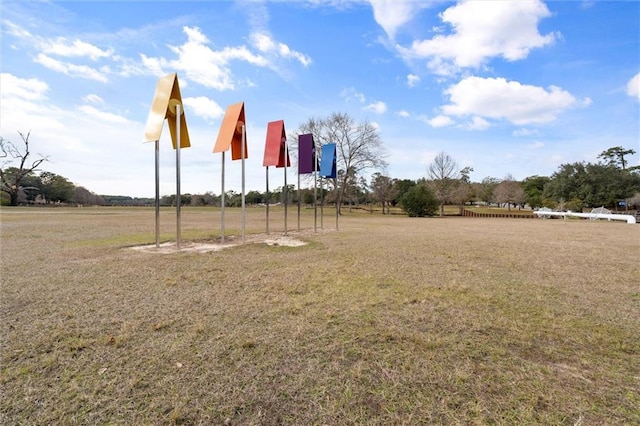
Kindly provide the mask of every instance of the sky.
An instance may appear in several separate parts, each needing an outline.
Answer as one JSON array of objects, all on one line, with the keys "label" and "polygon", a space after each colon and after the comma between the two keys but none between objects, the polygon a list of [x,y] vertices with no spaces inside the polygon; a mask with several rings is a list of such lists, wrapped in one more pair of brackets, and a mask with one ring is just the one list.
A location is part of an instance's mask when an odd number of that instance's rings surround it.
[{"label": "sky", "polygon": [[[40,168],[63,176],[97,194],[154,197],[154,144],[142,141],[158,78],[177,72],[192,147],[180,150],[181,194],[221,193],[222,156],[212,152],[226,107],[237,102],[245,103],[248,155],[245,165],[245,190],[265,191],[266,171],[262,165],[267,123],[284,119],[287,134],[294,134],[305,121],[338,112],[375,125],[384,145],[388,167],[381,172],[396,179],[425,178],[428,166],[441,151],[453,158],[461,168],[472,167],[471,180],[478,182],[486,177],[523,179],[533,175],[550,176],[563,164],[581,161],[596,162],[599,153],[617,145],[640,152],[640,1],[366,1],[362,0],[234,1],[52,1],[1,0],[0,136],[20,145],[19,132],[29,133],[32,156],[43,155],[50,159]],[[176,158],[166,121],[160,142],[160,194],[176,193]],[[242,164],[226,155],[225,190],[241,191]],[[269,184],[272,189],[284,184],[283,169],[269,168]],[[294,167],[288,170],[288,183],[298,183]],[[640,165],[638,153],[628,158],[630,165]]]}]

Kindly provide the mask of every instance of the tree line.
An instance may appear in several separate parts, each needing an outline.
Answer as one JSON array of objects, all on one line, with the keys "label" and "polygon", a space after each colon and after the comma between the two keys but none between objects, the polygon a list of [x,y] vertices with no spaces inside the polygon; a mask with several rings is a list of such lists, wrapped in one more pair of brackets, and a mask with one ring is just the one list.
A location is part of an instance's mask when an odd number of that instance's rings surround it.
[{"label": "tree line", "polygon": [[[527,207],[534,209],[542,207],[575,211],[602,206],[614,209],[640,208],[640,166],[629,167],[627,158],[637,152],[619,146],[610,148],[598,155],[596,163],[580,162],[563,164],[550,176],[530,176],[521,181],[516,180],[509,174],[502,178],[486,177],[479,182],[472,182],[470,178],[473,168],[467,167],[460,169],[456,161],[445,152],[439,153],[425,171],[425,176],[415,180],[394,178],[384,173],[387,165],[385,160],[386,154],[375,126],[365,121],[359,123],[346,114],[335,113],[323,118],[311,118],[289,136],[291,146],[296,147],[297,134],[312,133],[316,142],[315,151],[319,153],[324,143],[335,143],[337,155],[337,178],[326,179],[322,189],[305,188],[299,191],[292,185],[278,188],[268,193],[252,190],[245,194],[245,204],[252,205],[285,203],[310,205],[314,203],[314,193],[318,194],[318,200],[342,208],[381,208],[383,214],[399,209],[412,216],[444,215],[444,205],[462,206],[472,204],[500,205],[509,209]],[[0,172],[3,204],[16,205],[23,203],[142,206],[155,204],[155,198],[139,198],[115,195],[98,195],[81,186],[76,186],[63,176],[38,170],[47,157],[31,158],[29,136],[19,132],[23,143],[22,149],[0,136],[0,158],[4,159]],[[210,191],[203,194],[181,194],[181,205],[206,206],[221,206],[221,197]],[[241,194],[228,190],[225,194],[225,206],[234,207],[241,205]],[[177,198],[174,194],[161,197],[160,205],[175,206]],[[297,154],[293,148],[292,157]]]}]

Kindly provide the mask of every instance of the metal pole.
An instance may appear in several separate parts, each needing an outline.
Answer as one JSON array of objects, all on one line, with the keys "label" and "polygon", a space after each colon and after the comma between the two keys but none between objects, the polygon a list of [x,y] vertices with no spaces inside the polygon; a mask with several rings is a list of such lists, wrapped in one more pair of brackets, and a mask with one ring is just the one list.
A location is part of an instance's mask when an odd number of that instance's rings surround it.
[{"label": "metal pole", "polygon": [[155,143],[155,244],[156,248],[159,248],[159,222],[160,210],[159,187],[159,140],[156,140]]},{"label": "metal pole", "polygon": [[298,200],[297,203],[298,207],[297,224],[297,230],[300,231],[300,225],[301,205],[301,198],[300,179],[300,173],[298,173],[298,188],[297,195]]},{"label": "metal pole", "polygon": [[320,183],[321,203],[321,211],[320,215],[321,219],[321,229],[325,229],[323,227],[323,219],[324,215],[323,211],[324,203],[324,181],[322,177],[321,176]]},{"label": "metal pole", "polygon": [[222,176],[221,181],[221,242],[224,243],[225,239],[225,153],[223,150],[222,155],[222,165],[221,172]]},{"label": "metal pole", "polygon": [[317,161],[315,153],[315,145],[312,156],[313,155],[313,163],[314,191],[314,232],[317,232]]},{"label": "metal pole", "polygon": [[177,239],[176,241],[178,250],[181,248],[181,210],[180,212],[181,204],[180,181],[180,150],[181,152],[180,124],[181,104],[176,104],[175,109],[176,107],[175,115],[176,113],[176,198],[177,228]]},{"label": "metal pole", "polygon": [[269,166],[266,166],[266,233],[269,234],[269,203],[270,199],[269,190]]},{"label": "metal pole", "polygon": [[241,146],[242,168],[242,192],[241,196],[242,212],[242,240],[244,243],[246,238],[245,225],[246,221],[245,204],[245,126],[243,123],[242,128],[242,141]]},{"label": "metal pole", "polygon": [[[341,202],[342,201],[338,199],[337,194],[337,189],[336,191],[336,209],[335,213],[336,217],[336,231],[338,230],[338,226],[339,208],[339,202]],[[337,181],[334,186],[337,188]],[[335,180],[334,181],[335,183]]]},{"label": "metal pole", "polygon": [[284,141],[285,147],[284,173],[284,235],[287,235],[287,227],[288,197],[287,174],[287,161],[288,147],[285,139]]}]

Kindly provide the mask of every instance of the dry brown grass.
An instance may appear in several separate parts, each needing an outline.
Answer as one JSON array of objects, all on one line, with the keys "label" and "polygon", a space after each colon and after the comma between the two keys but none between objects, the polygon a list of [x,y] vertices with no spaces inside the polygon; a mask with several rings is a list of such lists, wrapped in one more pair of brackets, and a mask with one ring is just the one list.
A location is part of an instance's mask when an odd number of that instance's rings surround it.
[{"label": "dry brown grass", "polygon": [[[0,318],[2,352],[0,424],[343,424],[640,424],[640,270],[639,265],[640,225],[585,221],[449,218],[414,219],[357,213],[340,218],[340,232],[330,231],[336,222],[328,209],[323,232],[313,233],[312,212],[304,211],[302,234],[291,233],[309,244],[296,248],[250,243],[215,252],[162,254],[134,251],[127,247],[154,242],[152,209],[1,209],[2,292]],[[186,208],[182,216],[183,240],[205,242],[219,237],[219,211]],[[264,210],[248,209],[247,232],[264,232]],[[174,212],[162,210],[162,240],[171,240],[175,233]],[[227,210],[227,235],[240,235],[239,211]],[[282,230],[282,212],[272,209],[272,233]],[[296,214],[292,209],[288,228],[296,229]]]}]

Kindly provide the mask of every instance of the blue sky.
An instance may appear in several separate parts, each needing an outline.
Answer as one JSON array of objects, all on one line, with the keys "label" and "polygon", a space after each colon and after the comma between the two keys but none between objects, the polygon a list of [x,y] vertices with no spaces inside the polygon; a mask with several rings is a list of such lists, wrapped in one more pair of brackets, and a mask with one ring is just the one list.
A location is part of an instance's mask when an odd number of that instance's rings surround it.
[{"label": "blue sky", "polygon": [[[245,101],[249,157],[246,166],[246,189],[265,190],[265,172],[262,164],[267,122],[283,119],[289,134],[310,117],[325,117],[336,111],[376,124],[388,154],[386,175],[396,178],[416,179],[426,176],[426,167],[441,150],[447,153],[462,167],[473,167],[472,180],[510,175],[519,180],[534,175],[550,176],[562,163],[597,160],[597,154],[615,145],[640,151],[640,2],[561,1],[354,1],[341,0],[285,1],[2,1],[1,11],[0,135],[20,143],[17,131],[30,132],[32,150],[51,157],[43,168],[99,194],[154,196],[154,147],[141,141],[158,78],[175,71],[178,75],[192,147],[181,151],[181,193],[221,192],[221,155],[211,153],[226,106]],[[161,194],[175,193],[175,157],[165,123],[161,143]],[[227,164],[226,189],[240,190],[241,166],[239,160]],[[271,169],[270,187],[282,186],[282,174]],[[298,181],[295,172],[289,172],[289,183]],[[640,164],[636,153],[629,164]]]}]

